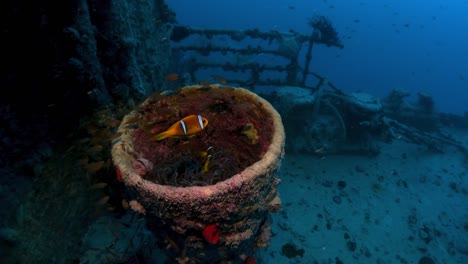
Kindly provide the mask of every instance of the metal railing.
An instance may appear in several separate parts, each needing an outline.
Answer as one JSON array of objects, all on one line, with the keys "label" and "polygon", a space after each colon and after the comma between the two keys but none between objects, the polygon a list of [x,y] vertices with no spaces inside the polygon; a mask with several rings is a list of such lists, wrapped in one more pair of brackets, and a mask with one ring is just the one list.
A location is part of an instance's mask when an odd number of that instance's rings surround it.
[{"label": "metal railing", "polygon": [[[332,47],[344,48],[343,44],[328,39],[324,39],[318,30],[314,30],[311,36],[292,31],[286,33],[275,31],[263,32],[255,29],[249,30],[205,29],[193,28],[185,26],[174,26],[171,39],[173,43],[172,50],[176,59],[181,57],[185,54],[190,53],[190,59],[183,62],[185,69],[190,75],[192,83],[202,81],[197,75],[197,71],[214,69],[226,72],[240,72],[248,74],[246,78],[229,78],[229,83],[234,83],[247,88],[252,88],[257,85],[280,86],[288,85],[306,87],[306,80],[311,75],[317,75],[309,71],[309,66],[312,60],[313,45],[322,44]],[[209,58],[216,53],[226,56],[241,56],[247,63],[238,63],[230,61],[217,61]],[[259,58],[265,58],[265,56],[285,62],[278,64],[263,63]],[[282,77],[271,78],[272,73],[278,73],[273,75]],[[224,41],[215,41],[220,39]]]}]

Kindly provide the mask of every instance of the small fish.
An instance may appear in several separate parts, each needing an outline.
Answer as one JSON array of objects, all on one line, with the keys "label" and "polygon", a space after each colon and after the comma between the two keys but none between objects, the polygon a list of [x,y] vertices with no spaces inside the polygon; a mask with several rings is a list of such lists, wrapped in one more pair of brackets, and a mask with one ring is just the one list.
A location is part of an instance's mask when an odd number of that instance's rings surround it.
[{"label": "small fish", "polygon": [[203,163],[202,172],[203,173],[207,173],[209,169],[209,163],[212,157],[212,155],[208,155]]},{"label": "small fish", "polygon": [[172,74],[169,74],[165,76],[165,80],[169,82],[175,81],[179,79],[179,74],[175,73],[170,73]]},{"label": "small fish", "polygon": [[134,211],[140,213],[144,215],[146,214],[146,210],[145,209],[140,203],[135,200],[133,200],[129,202],[129,207]]},{"label": "small fish", "polygon": [[211,84],[211,82],[207,81],[203,81],[199,82],[199,85],[204,86],[210,86]]},{"label": "small fish", "polygon": [[126,210],[129,208],[129,204],[128,201],[127,201],[123,199],[121,202],[123,208]]},{"label": "small fish", "polygon": [[162,96],[167,96],[174,95],[176,92],[173,90],[167,90],[163,91],[159,94]]},{"label": "small fish", "polygon": [[121,121],[116,119],[109,119],[111,120],[107,120],[103,123],[108,127],[112,127],[116,128],[120,126]]},{"label": "small fish", "polygon": [[213,149],[213,147],[211,146],[205,151],[201,151],[200,154],[202,165],[202,173],[204,173],[208,172],[209,168],[209,163],[212,157]]},{"label": "small fish", "polygon": [[314,150],[315,153],[319,153],[323,152],[326,148],[324,147],[319,148]]},{"label": "small fish", "polygon": [[102,189],[106,187],[107,185],[108,184],[104,182],[101,182],[94,184],[91,186],[90,185],[90,189]]},{"label": "small fish", "polygon": [[96,200],[95,205],[103,205],[107,204],[108,200],[109,202],[110,196],[105,196],[103,197],[97,201]]},{"label": "small fish", "polygon": [[204,161],[207,157],[207,156],[212,154],[213,152],[213,147],[211,146],[209,147],[208,147],[206,151],[200,151],[199,154],[202,161]]},{"label": "small fish", "polygon": [[247,86],[251,86],[255,85],[256,82],[253,80],[248,80],[246,83]]},{"label": "small fish", "polygon": [[104,161],[99,161],[97,162],[89,163],[86,165],[86,169],[89,174],[94,174],[104,167],[105,163]]},{"label": "small fish", "polygon": [[105,148],[101,145],[96,145],[94,146],[89,148],[87,151],[88,154],[95,154],[100,152]]},{"label": "small fish", "polygon": [[222,76],[218,75],[214,75],[211,77],[221,84],[226,84],[227,82],[227,80]]},{"label": "small fish", "polygon": [[172,125],[165,131],[156,135],[151,139],[157,141],[162,140],[166,138],[173,137],[183,137],[185,136],[190,137],[202,131],[208,124],[208,120],[200,115],[190,115],[178,121]]}]

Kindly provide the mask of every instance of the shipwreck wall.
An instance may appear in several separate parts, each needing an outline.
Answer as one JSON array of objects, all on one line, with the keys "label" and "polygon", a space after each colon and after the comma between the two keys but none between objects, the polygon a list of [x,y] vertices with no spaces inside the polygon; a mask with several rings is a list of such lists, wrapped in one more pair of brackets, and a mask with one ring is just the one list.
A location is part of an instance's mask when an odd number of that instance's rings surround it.
[{"label": "shipwreck wall", "polygon": [[[171,30],[169,24],[175,21],[175,15],[162,0],[117,1],[78,0],[55,2],[41,0],[33,2],[21,0],[2,2],[2,31],[5,47],[2,51],[2,62],[6,71],[2,71],[0,81],[5,90],[9,91],[8,95],[2,96],[2,103],[16,105],[18,110],[34,108],[36,113],[43,113],[48,115],[63,127],[63,120],[75,120],[85,112],[93,109],[97,106],[133,97],[143,97],[157,90],[164,89],[161,77],[165,75],[169,64],[170,51],[168,38]],[[27,102],[24,98],[34,98],[33,102]]]}]

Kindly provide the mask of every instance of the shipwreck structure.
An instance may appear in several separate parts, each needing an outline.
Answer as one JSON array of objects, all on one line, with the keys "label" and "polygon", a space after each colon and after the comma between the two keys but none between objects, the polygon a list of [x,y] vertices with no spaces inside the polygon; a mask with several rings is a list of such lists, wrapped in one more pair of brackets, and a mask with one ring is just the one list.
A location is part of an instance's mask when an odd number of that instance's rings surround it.
[{"label": "shipwreck structure", "polygon": [[[280,116],[269,103],[250,91],[240,88],[197,85],[183,88],[178,94],[170,95],[155,94],[124,118],[118,130],[118,134],[112,149],[112,158],[128,191],[138,205],[139,211],[146,215],[148,225],[166,251],[169,263],[219,263],[223,261],[242,263],[246,257],[254,255],[254,248],[267,246],[271,235],[271,223],[270,214],[279,210],[281,205],[276,186],[279,182],[278,171],[284,148],[284,131]],[[195,127],[200,127],[194,135],[176,134],[154,138],[154,134],[165,130],[174,122],[190,131]],[[185,116],[192,117],[193,112],[197,114],[201,123],[196,122],[191,124],[187,118],[177,121]]]},{"label": "shipwreck structure", "polygon": [[[345,93],[324,76],[309,70],[314,60],[314,48],[318,45],[341,49],[345,47],[329,19],[323,16],[310,18],[311,33],[198,28],[177,24],[174,14],[163,0],[119,1],[75,1],[46,2],[8,1],[3,29],[5,43],[2,78],[5,89],[1,109],[4,126],[0,147],[16,151],[2,153],[2,164],[11,164],[20,160],[27,161],[17,167],[28,168],[52,154],[57,142],[67,142],[69,133],[78,131],[83,117],[90,113],[96,122],[83,133],[70,134],[80,139],[71,147],[59,147],[76,153],[59,157],[69,159],[67,174],[36,172],[44,183],[25,194],[28,206],[37,210],[19,209],[14,202],[4,208],[4,220],[13,219],[9,213],[16,214],[23,221],[5,223],[26,236],[21,240],[8,236],[7,262],[25,263],[59,261],[91,263],[128,263],[159,260],[165,252],[169,263],[206,263],[209,256],[214,262],[253,263],[255,248],[267,246],[270,236],[270,215],[281,208],[277,189],[279,164],[284,152],[322,156],[335,154],[378,155],[380,143],[400,139],[425,146],[432,151],[442,152],[451,146],[468,155],[466,147],[438,129],[441,124],[468,128],[468,117],[436,113],[431,95],[421,94],[415,103],[406,102],[407,93],[401,90],[392,91],[388,97],[381,99],[365,93]],[[154,136],[190,116],[201,117],[201,130],[187,137],[162,139]],[[94,221],[90,216],[96,205],[88,195],[90,182],[101,186],[104,196],[98,202],[98,208],[106,207],[110,212]],[[57,172],[63,172],[67,164],[58,159]],[[76,170],[77,159],[89,173]],[[36,198],[41,195],[49,198],[51,203]],[[156,243],[164,252],[155,253]],[[65,206],[73,210],[64,215]],[[25,217],[24,211],[30,212],[33,217]],[[227,116],[236,121],[229,124]]]},{"label": "shipwreck structure", "polygon": [[313,47],[317,45],[343,49],[344,46],[330,20],[323,16],[315,16],[308,21],[313,33],[307,35],[292,31],[287,32],[269,31],[265,32],[254,29],[246,30],[203,29],[180,25],[174,25],[171,35],[173,58],[179,67],[172,68],[182,77],[174,83],[168,83],[168,88],[175,89],[179,86],[195,83],[208,84],[212,82],[246,87],[260,94],[271,102],[284,118],[286,133],[288,134],[286,147],[289,151],[322,156],[332,154],[377,155],[380,151],[380,142],[388,142],[396,138],[403,138],[414,143],[426,145],[430,149],[440,151],[446,144],[460,148],[460,144],[446,135],[431,135],[439,125],[439,115],[435,110],[434,101],[430,95],[419,94],[419,100],[415,103],[406,102],[407,93],[400,90],[394,90],[385,98],[381,99],[366,93],[345,93],[324,76],[310,70],[310,66],[313,61]]},{"label": "shipwreck structure", "polygon": [[[174,69],[188,74],[185,81],[195,83],[202,81],[210,81],[233,84],[252,89],[259,86],[296,86],[307,87],[307,79],[314,76],[309,70],[312,59],[313,46],[323,44],[330,47],[345,48],[338,36],[329,19],[323,16],[316,16],[309,21],[314,33],[308,35],[293,31],[286,32],[272,31],[263,32],[256,29],[244,30],[210,29],[193,28],[188,26],[177,25],[172,29],[171,38],[173,42],[171,47],[174,58],[178,60],[178,64],[184,64],[183,68]],[[229,76],[229,78],[215,75],[211,75],[209,79],[203,79],[197,73],[204,71],[218,72],[223,71],[223,76]]]}]

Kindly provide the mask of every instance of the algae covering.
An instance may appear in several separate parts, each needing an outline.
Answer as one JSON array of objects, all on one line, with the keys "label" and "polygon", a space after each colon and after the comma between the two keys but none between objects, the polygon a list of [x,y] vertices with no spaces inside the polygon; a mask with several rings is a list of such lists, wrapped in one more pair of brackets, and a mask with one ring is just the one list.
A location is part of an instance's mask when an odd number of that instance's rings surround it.
[{"label": "algae covering", "polygon": [[[251,102],[250,97],[245,95],[241,89],[204,87],[200,88],[186,88],[177,94],[166,96],[158,94],[152,96],[128,119],[124,120],[130,125],[136,125],[133,135],[135,151],[140,154],[138,163],[144,163],[148,161],[154,165],[152,170],[144,171],[141,176],[148,180],[159,184],[177,186],[201,186],[214,184],[238,173],[261,158],[268,148],[271,141],[273,126],[272,120],[262,118],[268,114],[259,102]],[[158,141],[151,139],[156,134],[162,132],[188,115],[199,115],[208,120],[209,124],[196,135],[171,137]],[[200,126],[195,122],[194,126]]]},{"label": "algae covering", "polygon": [[[284,147],[284,131],[280,116],[268,102],[253,93],[241,88],[196,85],[182,88],[178,93],[154,94],[124,118],[114,139],[112,152],[113,160],[128,191],[141,206],[140,210],[146,214],[149,227],[159,239],[161,247],[167,248],[168,258],[174,262],[191,263],[216,263],[222,260],[240,261],[254,254],[254,248],[268,245],[270,234],[270,214],[280,209],[280,200],[276,187],[279,182],[277,174]],[[154,136],[166,131],[171,131],[171,136],[163,138]]]}]

